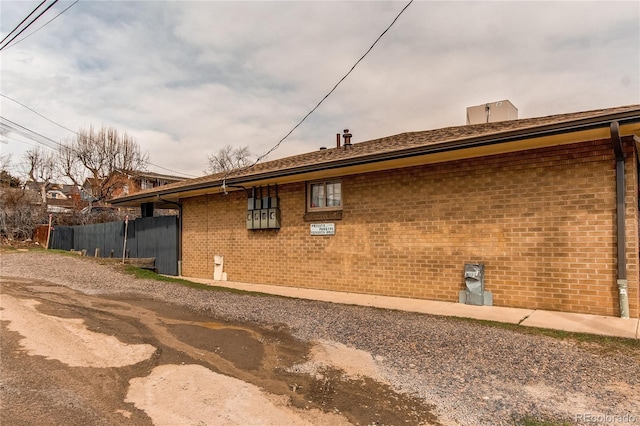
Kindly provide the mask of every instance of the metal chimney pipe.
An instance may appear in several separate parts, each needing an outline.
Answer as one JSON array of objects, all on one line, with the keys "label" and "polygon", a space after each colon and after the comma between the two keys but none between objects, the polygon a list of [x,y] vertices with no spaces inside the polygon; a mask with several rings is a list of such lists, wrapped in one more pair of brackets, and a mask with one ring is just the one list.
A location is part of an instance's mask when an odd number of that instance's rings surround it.
[{"label": "metal chimney pipe", "polygon": [[339,149],[341,146],[341,137],[340,133],[337,133],[336,136],[336,147]]},{"label": "metal chimney pipe", "polygon": [[349,133],[349,129],[344,129],[344,135],[343,133],[344,143],[344,148],[346,149],[350,149],[351,147],[351,139],[352,135],[353,134]]}]

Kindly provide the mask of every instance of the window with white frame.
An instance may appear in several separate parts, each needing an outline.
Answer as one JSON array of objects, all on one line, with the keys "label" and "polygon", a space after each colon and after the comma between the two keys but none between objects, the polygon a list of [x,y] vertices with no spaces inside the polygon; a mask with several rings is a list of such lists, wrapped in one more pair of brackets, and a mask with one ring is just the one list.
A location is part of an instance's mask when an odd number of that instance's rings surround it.
[{"label": "window with white frame", "polygon": [[308,198],[307,207],[308,211],[342,210],[342,198],[341,183],[340,181],[332,180],[332,181],[314,182],[308,183]]}]

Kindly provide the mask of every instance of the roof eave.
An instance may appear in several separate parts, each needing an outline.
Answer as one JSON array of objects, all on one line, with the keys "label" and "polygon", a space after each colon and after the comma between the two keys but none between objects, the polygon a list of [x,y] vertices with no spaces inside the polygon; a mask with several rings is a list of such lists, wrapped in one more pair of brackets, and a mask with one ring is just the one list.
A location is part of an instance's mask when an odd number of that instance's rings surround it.
[{"label": "roof eave", "polygon": [[235,177],[229,177],[224,180],[220,179],[173,188],[165,189],[159,188],[149,193],[141,193],[119,198],[111,203],[118,205],[130,205],[146,202],[161,202],[163,197],[171,198],[175,202],[182,194],[214,188],[220,188],[223,184],[228,187],[233,186],[241,186],[254,183],[333,169],[339,169],[373,163],[383,162],[418,156],[427,156],[445,152],[466,150],[486,146],[504,144],[511,142],[540,139],[553,136],[602,129],[609,129],[611,122],[618,121],[622,131],[626,130],[628,135],[630,130],[628,125],[640,123],[640,108],[629,111],[615,113],[558,123],[514,130],[500,133],[453,140],[440,143],[374,154],[294,167]]}]

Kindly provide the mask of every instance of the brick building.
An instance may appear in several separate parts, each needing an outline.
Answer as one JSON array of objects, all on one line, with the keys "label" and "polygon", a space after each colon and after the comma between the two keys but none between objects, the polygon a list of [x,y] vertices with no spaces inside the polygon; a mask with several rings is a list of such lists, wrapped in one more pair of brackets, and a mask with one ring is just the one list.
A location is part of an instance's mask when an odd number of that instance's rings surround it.
[{"label": "brick building", "polygon": [[639,318],[638,169],[638,144],[640,140],[640,105],[543,117],[477,124],[402,134],[353,144],[348,133],[331,148],[259,164],[251,168],[188,180],[113,200],[114,205],[139,205],[148,216],[165,201],[181,204],[181,259],[183,276],[213,278],[215,255],[224,257],[224,273],[233,281],[451,301],[457,301],[464,284],[463,270],[466,263],[483,263],[486,289],[493,294],[493,305],[621,316],[620,289],[627,285],[630,317]]}]

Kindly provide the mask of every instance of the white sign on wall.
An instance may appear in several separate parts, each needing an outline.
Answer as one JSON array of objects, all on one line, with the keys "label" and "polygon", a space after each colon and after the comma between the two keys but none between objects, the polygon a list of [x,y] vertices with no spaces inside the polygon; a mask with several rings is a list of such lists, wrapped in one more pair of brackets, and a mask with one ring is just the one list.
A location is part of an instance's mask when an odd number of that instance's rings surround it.
[{"label": "white sign on wall", "polygon": [[312,236],[317,235],[335,235],[335,223],[315,223],[310,225],[310,233]]}]

